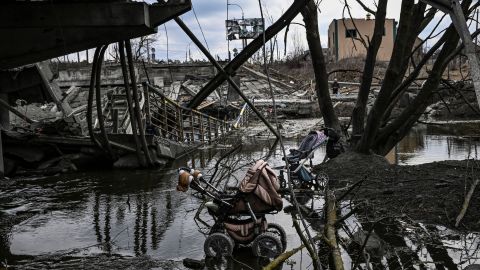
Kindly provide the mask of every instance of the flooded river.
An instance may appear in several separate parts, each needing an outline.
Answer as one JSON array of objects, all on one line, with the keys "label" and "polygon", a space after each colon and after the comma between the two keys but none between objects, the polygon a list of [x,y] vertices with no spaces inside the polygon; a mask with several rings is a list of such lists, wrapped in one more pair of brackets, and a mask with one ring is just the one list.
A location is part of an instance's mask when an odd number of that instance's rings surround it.
[{"label": "flooded river", "polygon": [[[176,167],[191,166],[209,172],[223,152],[221,148],[203,149],[188,157],[176,161],[167,168],[156,170],[126,170],[85,172],[49,177],[27,178],[11,180],[0,191],[0,261],[5,261],[19,269],[41,269],[45,268],[74,269],[87,267],[97,269],[123,268],[136,269],[185,269],[181,261],[186,258],[204,259],[203,245],[207,228],[194,219],[200,200],[188,193],[180,193],[175,190],[177,178]],[[392,162],[399,164],[414,164],[449,159],[477,158],[477,146],[480,150],[480,141],[441,135],[426,134],[426,130],[418,130],[411,133],[393,152]],[[272,148],[272,141],[262,141],[244,146],[241,151],[231,158],[228,163],[238,169],[228,180],[230,185],[236,185],[236,178],[241,179],[248,167],[244,165],[265,156],[272,167],[283,165],[278,146]],[[233,258],[225,262],[208,262],[208,269],[226,268],[231,269],[260,269],[266,261],[254,258],[248,247],[235,252]],[[287,233],[288,250],[301,244],[292,225],[291,216],[282,211],[266,218],[271,222],[281,223]],[[480,245],[477,234],[471,234],[459,238],[446,240],[453,248],[451,254],[457,264],[461,259],[461,249],[466,245]],[[313,269],[306,253],[299,253],[283,264],[283,269]],[[312,232],[320,230],[320,220],[310,220]],[[316,153],[314,161],[319,163],[324,157],[324,148]],[[208,224],[213,220],[203,211],[199,217]],[[286,141],[287,148],[297,147],[299,141]],[[313,207],[320,211],[323,201],[317,198]],[[424,261],[431,260],[426,251]],[[288,209],[289,204],[286,200],[284,206]],[[231,145],[225,145],[224,150]]]}]

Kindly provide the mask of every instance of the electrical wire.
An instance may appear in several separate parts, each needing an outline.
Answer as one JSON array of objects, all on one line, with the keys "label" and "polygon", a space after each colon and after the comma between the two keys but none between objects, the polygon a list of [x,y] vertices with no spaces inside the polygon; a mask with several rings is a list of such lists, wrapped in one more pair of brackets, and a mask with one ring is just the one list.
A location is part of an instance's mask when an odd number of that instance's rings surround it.
[{"label": "electrical wire", "polygon": [[205,43],[208,51],[210,52],[210,50],[206,39],[202,28],[198,19],[194,8],[192,4],[192,9],[193,13],[198,25],[200,30]]},{"label": "electrical wire", "polygon": [[[264,69],[268,84],[269,90],[271,96],[274,115],[275,124],[279,135],[279,142],[283,155],[286,165],[287,171],[287,175],[289,186],[290,191],[294,204],[296,208],[296,211],[299,216],[309,241],[312,249],[316,256],[318,256],[318,253],[316,247],[304,218],[298,204],[295,193],[293,189],[293,182],[290,176],[290,170],[285,148],[281,134],[280,130],[280,126],[278,120],[276,105],[275,97],[272,86],[269,72],[268,68],[268,64],[266,54],[266,50],[265,23],[261,1],[262,0],[258,0],[261,18],[264,26],[264,29],[262,33],[263,41],[263,48],[262,46],[263,53]],[[312,257],[312,259],[317,265],[318,269],[323,269],[320,263]]]}]

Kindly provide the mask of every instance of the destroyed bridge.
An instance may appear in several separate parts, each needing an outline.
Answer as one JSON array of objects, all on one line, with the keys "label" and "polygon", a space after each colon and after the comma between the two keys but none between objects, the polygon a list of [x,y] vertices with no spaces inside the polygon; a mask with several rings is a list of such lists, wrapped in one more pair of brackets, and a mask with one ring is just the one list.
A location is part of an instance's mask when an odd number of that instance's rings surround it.
[{"label": "destroyed bridge", "polygon": [[[245,123],[249,113],[264,122],[274,135],[278,136],[277,132],[260,111],[245,94],[247,89],[241,89],[238,73],[248,73],[248,78],[241,79],[252,86],[253,92],[261,92],[267,82],[261,73],[241,66],[271,38],[284,28],[300,12],[306,1],[297,1],[274,23],[261,35],[251,41],[231,62],[219,64],[179,16],[191,9],[191,2],[187,0],[168,0],[152,4],[119,0],[97,1],[57,1],[9,1],[2,4],[0,34],[10,40],[0,44],[0,116],[2,126],[0,159],[0,172],[5,175],[14,174],[21,166],[22,172],[51,169],[51,173],[80,166],[86,163],[149,167],[165,164],[169,160],[186,154],[195,147],[212,142]],[[212,68],[204,67],[215,74],[212,79],[202,81],[201,74],[182,82],[171,80],[168,85],[154,76],[156,69],[134,61],[132,54],[132,39],[156,33],[158,26],[173,19],[191,40],[207,57]],[[68,84],[69,73],[55,71],[47,60],[95,48],[91,68],[73,83]],[[106,74],[104,64],[107,47],[112,44],[118,47],[120,63],[111,74]],[[27,103],[45,103],[39,114],[46,112],[50,121],[39,120],[29,116]],[[288,103],[292,86],[279,80],[275,84],[284,90],[284,102]],[[304,111],[313,103],[307,98],[299,103]],[[271,106],[268,100],[258,99],[258,106]],[[227,94],[232,102],[221,101],[218,97]],[[195,71],[203,68],[194,66]],[[224,110],[229,107],[234,110]]]},{"label": "destroyed bridge", "polygon": [[[0,43],[0,122],[2,129],[0,140],[0,171],[2,175],[12,175],[19,169],[32,171],[50,169],[53,173],[80,166],[104,163],[109,165],[150,167],[160,165],[186,154],[194,148],[206,143],[211,143],[247,122],[249,115],[262,121],[274,136],[279,137],[278,131],[266,120],[265,111],[273,105],[268,95],[260,95],[270,81],[262,73],[244,65],[265,43],[290,24],[306,4],[307,0],[295,0],[281,17],[250,42],[228,63],[219,63],[183,21],[178,17],[191,9],[191,0],[169,0],[151,4],[121,0],[106,0],[102,1],[82,0],[74,1],[54,0],[50,1],[6,1],[0,10],[0,35],[9,41]],[[179,79],[172,75],[172,66],[168,62],[163,68],[150,66],[134,61],[131,40],[155,33],[160,25],[173,20],[208,59],[211,65],[173,66],[185,75]],[[296,114],[318,114],[313,86],[307,87],[292,100],[292,94],[300,88],[292,79],[283,81],[272,74],[271,80],[280,103],[286,111],[293,109]],[[55,72],[47,60],[94,48],[93,64],[82,73]],[[457,24],[460,31],[466,27],[464,17],[459,15],[454,1],[425,1],[450,14]],[[52,121],[39,121],[28,116],[26,103],[52,103],[54,107],[42,106]],[[120,63],[115,67],[103,67],[107,46],[114,44],[118,50]],[[480,79],[475,78],[479,66],[472,71],[476,88]],[[213,73],[213,78],[204,76],[206,71]],[[472,43],[468,38],[463,40],[466,45]],[[170,77],[168,85],[161,79]],[[476,58],[470,61],[474,67],[477,63]],[[155,77],[155,73],[170,73]],[[193,69],[197,74],[191,75]]]}]

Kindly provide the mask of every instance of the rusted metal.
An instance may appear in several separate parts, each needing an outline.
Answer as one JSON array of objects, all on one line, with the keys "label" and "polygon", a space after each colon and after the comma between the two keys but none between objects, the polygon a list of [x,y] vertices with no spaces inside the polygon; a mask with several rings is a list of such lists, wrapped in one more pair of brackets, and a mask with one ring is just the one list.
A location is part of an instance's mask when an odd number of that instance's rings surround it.
[{"label": "rusted metal", "polygon": [[154,100],[157,102],[151,102],[152,112],[158,112],[157,114],[153,113],[151,118],[152,120],[152,126],[158,129],[163,137],[167,139],[176,139],[181,142],[186,142],[191,144],[196,143],[205,143],[207,137],[209,142],[212,142],[212,134],[214,134],[216,139],[223,135],[227,134],[230,129],[230,124],[226,121],[214,118],[199,111],[184,107],[178,104],[167,97],[160,91],[154,87],[147,84],[149,88],[150,100]]}]

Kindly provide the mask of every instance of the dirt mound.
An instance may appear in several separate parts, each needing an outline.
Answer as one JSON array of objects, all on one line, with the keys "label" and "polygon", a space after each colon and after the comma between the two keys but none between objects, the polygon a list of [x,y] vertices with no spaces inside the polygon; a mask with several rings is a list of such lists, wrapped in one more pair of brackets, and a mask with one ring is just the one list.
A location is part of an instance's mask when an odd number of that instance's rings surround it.
[{"label": "dirt mound", "polygon": [[[340,188],[365,178],[361,186],[351,194],[350,199],[360,208],[364,218],[377,220],[388,216],[407,217],[418,222],[443,225],[447,227],[453,228],[457,217],[460,212],[465,196],[475,179],[480,177],[480,161],[476,160],[452,161],[444,161],[412,166],[389,165],[383,157],[347,153],[321,166],[317,166],[315,170],[326,172],[336,188]],[[473,195],[466,213],[460,225],[460,229],[471,231],[480,231],[480,187],[477,187]]]},{"label": "dirt mound", "polygon": [[346,185],[357,181],[366,177],[373,171],[381,171],[392,167],[384,157],[377,155],[368,155],[352,152],[346,152],[338,157],[316,167],[315,168],[316,171],[322,171],[328,174],[330,179],[335,180],[340,185]]}]

